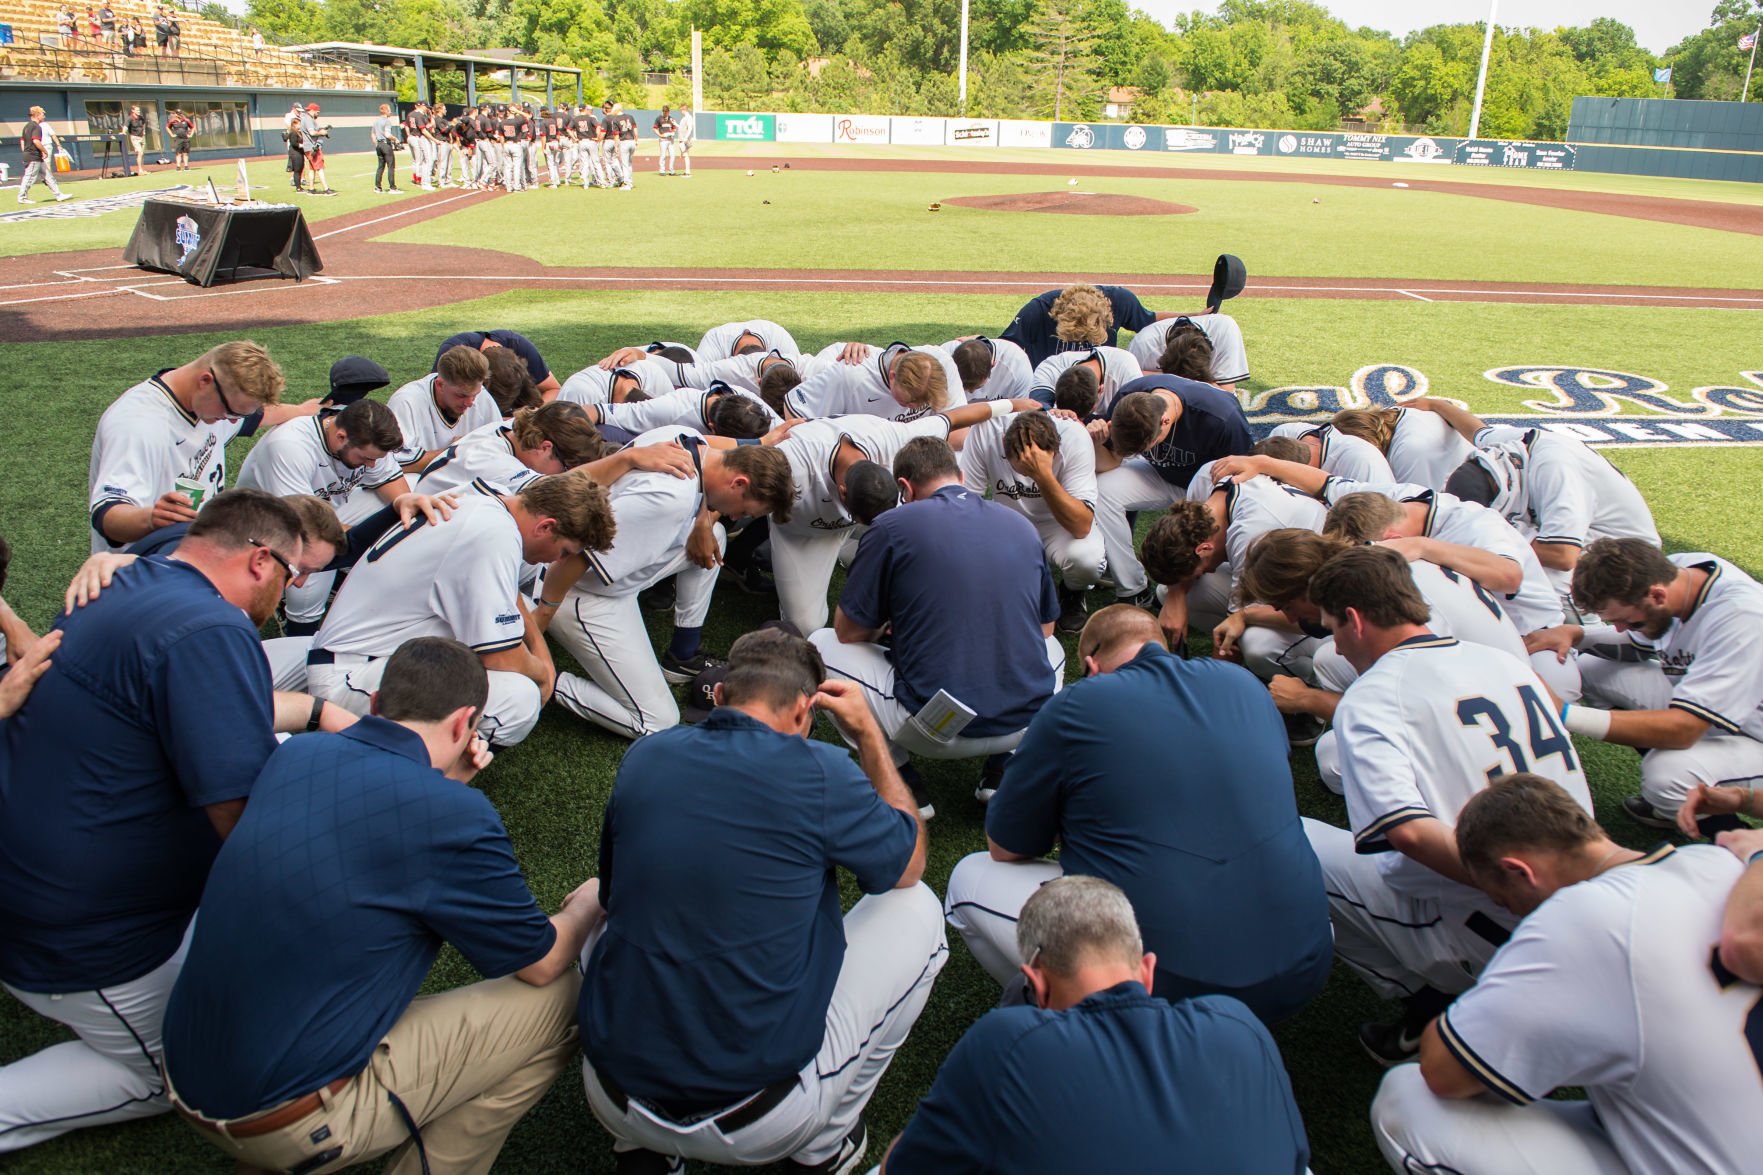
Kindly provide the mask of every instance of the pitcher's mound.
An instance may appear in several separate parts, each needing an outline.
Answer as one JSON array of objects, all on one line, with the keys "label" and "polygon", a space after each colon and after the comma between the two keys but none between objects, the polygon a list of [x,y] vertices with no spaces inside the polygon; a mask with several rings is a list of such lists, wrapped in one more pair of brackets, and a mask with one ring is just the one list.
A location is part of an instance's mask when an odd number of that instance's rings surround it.
[{"label": "pitcher's mound", "polygon": [[947,198],[941,203],[994,211],[1055,213],[1120,216],[1174,215],[1197,212],[1195,207],[1156,199],[1107,193],[1059,192],[1028,193]]}]

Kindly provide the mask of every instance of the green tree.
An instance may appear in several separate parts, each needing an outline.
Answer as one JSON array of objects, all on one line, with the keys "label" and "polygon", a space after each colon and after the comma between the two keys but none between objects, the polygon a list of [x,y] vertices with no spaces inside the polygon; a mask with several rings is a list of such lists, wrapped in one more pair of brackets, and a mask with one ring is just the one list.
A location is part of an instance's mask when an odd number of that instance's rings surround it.
[{"label": "green tree", "polygon": [[1031,28],[1031,48],[1026,52],[1024,61],[1026,72],[1037,84],[1041,95],[1037,107],[1057,121],[1063,120],[1068,110],[1075,117],[1086,117],[1090,109],[1099,105],[1101,79],[1096,66],[1095,48],[1099,38],[1098,32],[1082,23],[1072,11],[1068,0],[1048,0],[1037,15]]},{"label": "green tree", "polygon": [[266,38],[294,43],[323,40],[324,14],[322,7],[314,0],[250,0],[247,10],[247,18],[250,24],[262,31]]},{"label": "green tree", "polygon": [[738,51],[742,47],[768,52],[787,47],[799,57],[812,55],[818,48],[801,0],[683,0],[684,13],[690,24],[703,31],[706,45]]}]

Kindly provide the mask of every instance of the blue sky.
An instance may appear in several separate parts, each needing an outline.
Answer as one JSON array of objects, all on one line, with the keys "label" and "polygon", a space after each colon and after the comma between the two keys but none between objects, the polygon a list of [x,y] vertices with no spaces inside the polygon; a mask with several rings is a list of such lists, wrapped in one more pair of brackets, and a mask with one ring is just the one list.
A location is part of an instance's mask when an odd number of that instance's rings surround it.
[{"label": "blue sky", "polygon": [[[1657,53],[1708,26],[1715,0],[1677,0],[1673,4],[1650,0],[1501,0],[1495,22],[1504,27],[1520,26],[1546,28],[1584,25],[1601,15],[1615,18],[1635,29],[1640,45]],[[1488,0],[1317,0],[1338,17],[1353,27],[1368,26],[1401,35],[1436,24],[1480,22],[1489,10]],[[1177,13],[1198,9],[1215,12],[1217,4],[1208,0],[1129,0],[1130,4],[1167,23]]]}]

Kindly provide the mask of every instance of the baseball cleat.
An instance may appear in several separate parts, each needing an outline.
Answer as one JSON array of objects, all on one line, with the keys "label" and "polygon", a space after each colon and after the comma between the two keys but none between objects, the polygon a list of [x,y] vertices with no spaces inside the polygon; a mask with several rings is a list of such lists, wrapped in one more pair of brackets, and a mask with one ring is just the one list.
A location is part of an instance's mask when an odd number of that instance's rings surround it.
[{"label": "baseball cleat", "polygon": [[1081,632],[1089,617],[1086,593],[1082,590],[1068,588],[1061,586],[1058,591],[1060,606],[1060,614],[1056,623],[1056,632],[1069,635]]},{"label": "baseball cleat", "polygon": [[1357,1034],[1361,1047],[1370,1058],[1386,1069],[1415,1059],[1418,1055],[1424,1025],[1409,1036],[1408,1016],[1386,1022],[1365,1022],[1358,1027]]},{"label": "baseball cleat", "polygon": [[1326,723],[1318,717],[1308,714],[1282,714],[1287,732],[1289,745],[1295,748],[1310,747],[1316,744],[1326,729]]},{"label": "baseball cleat", "polygon": [[1650,828],[1672,831],[1677,831],[1677,825],[1673,818],[1660,812],[1641,796],[1636,795],[1627,797],[1622,801],[1622,807],[1629,817],[1638,823]]},{"label": "baseball cleat", "polygon": [[921,819],[928,821],[934,818],[936,810],[928,791],[927,782],[915,766],[909,763],[898,768],[899,774],[908,787],[918,808],[918,812]]},{"label": "baseball cleat", "polygon": [[688,658],[676,658],[670,651],[664,653],[660,659],[660,666],[664,677],[672,684],[687,684],[706,670],[726,666],[726,660],[712,656],[701,651]]},{"label": "baseball cleat", "polygon": [[639,603],[645,611],[662,613],[674,610],[677,597],[677,585],[675,580],[671,577],[655,584],[639,593]]}]

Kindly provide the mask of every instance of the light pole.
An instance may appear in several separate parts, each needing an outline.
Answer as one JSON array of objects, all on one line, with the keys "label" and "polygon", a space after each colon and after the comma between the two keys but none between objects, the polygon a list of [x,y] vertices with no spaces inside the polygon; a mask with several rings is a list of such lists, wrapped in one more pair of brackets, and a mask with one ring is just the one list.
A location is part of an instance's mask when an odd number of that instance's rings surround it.
[{"label": "light pole", "polygon": [[965,117],[967,105],[967,75],[969,20],[969,0],[962,0],[961,9],[959,51],[959,111]]},{"label": "light pole", "polygon": [[1468,136],[1472,140],[1478,137],[1479,124],[1491,51],[1491,45],[1494,33],[1498,0],[1490,0],[1490,5],[1471,119]]}]

